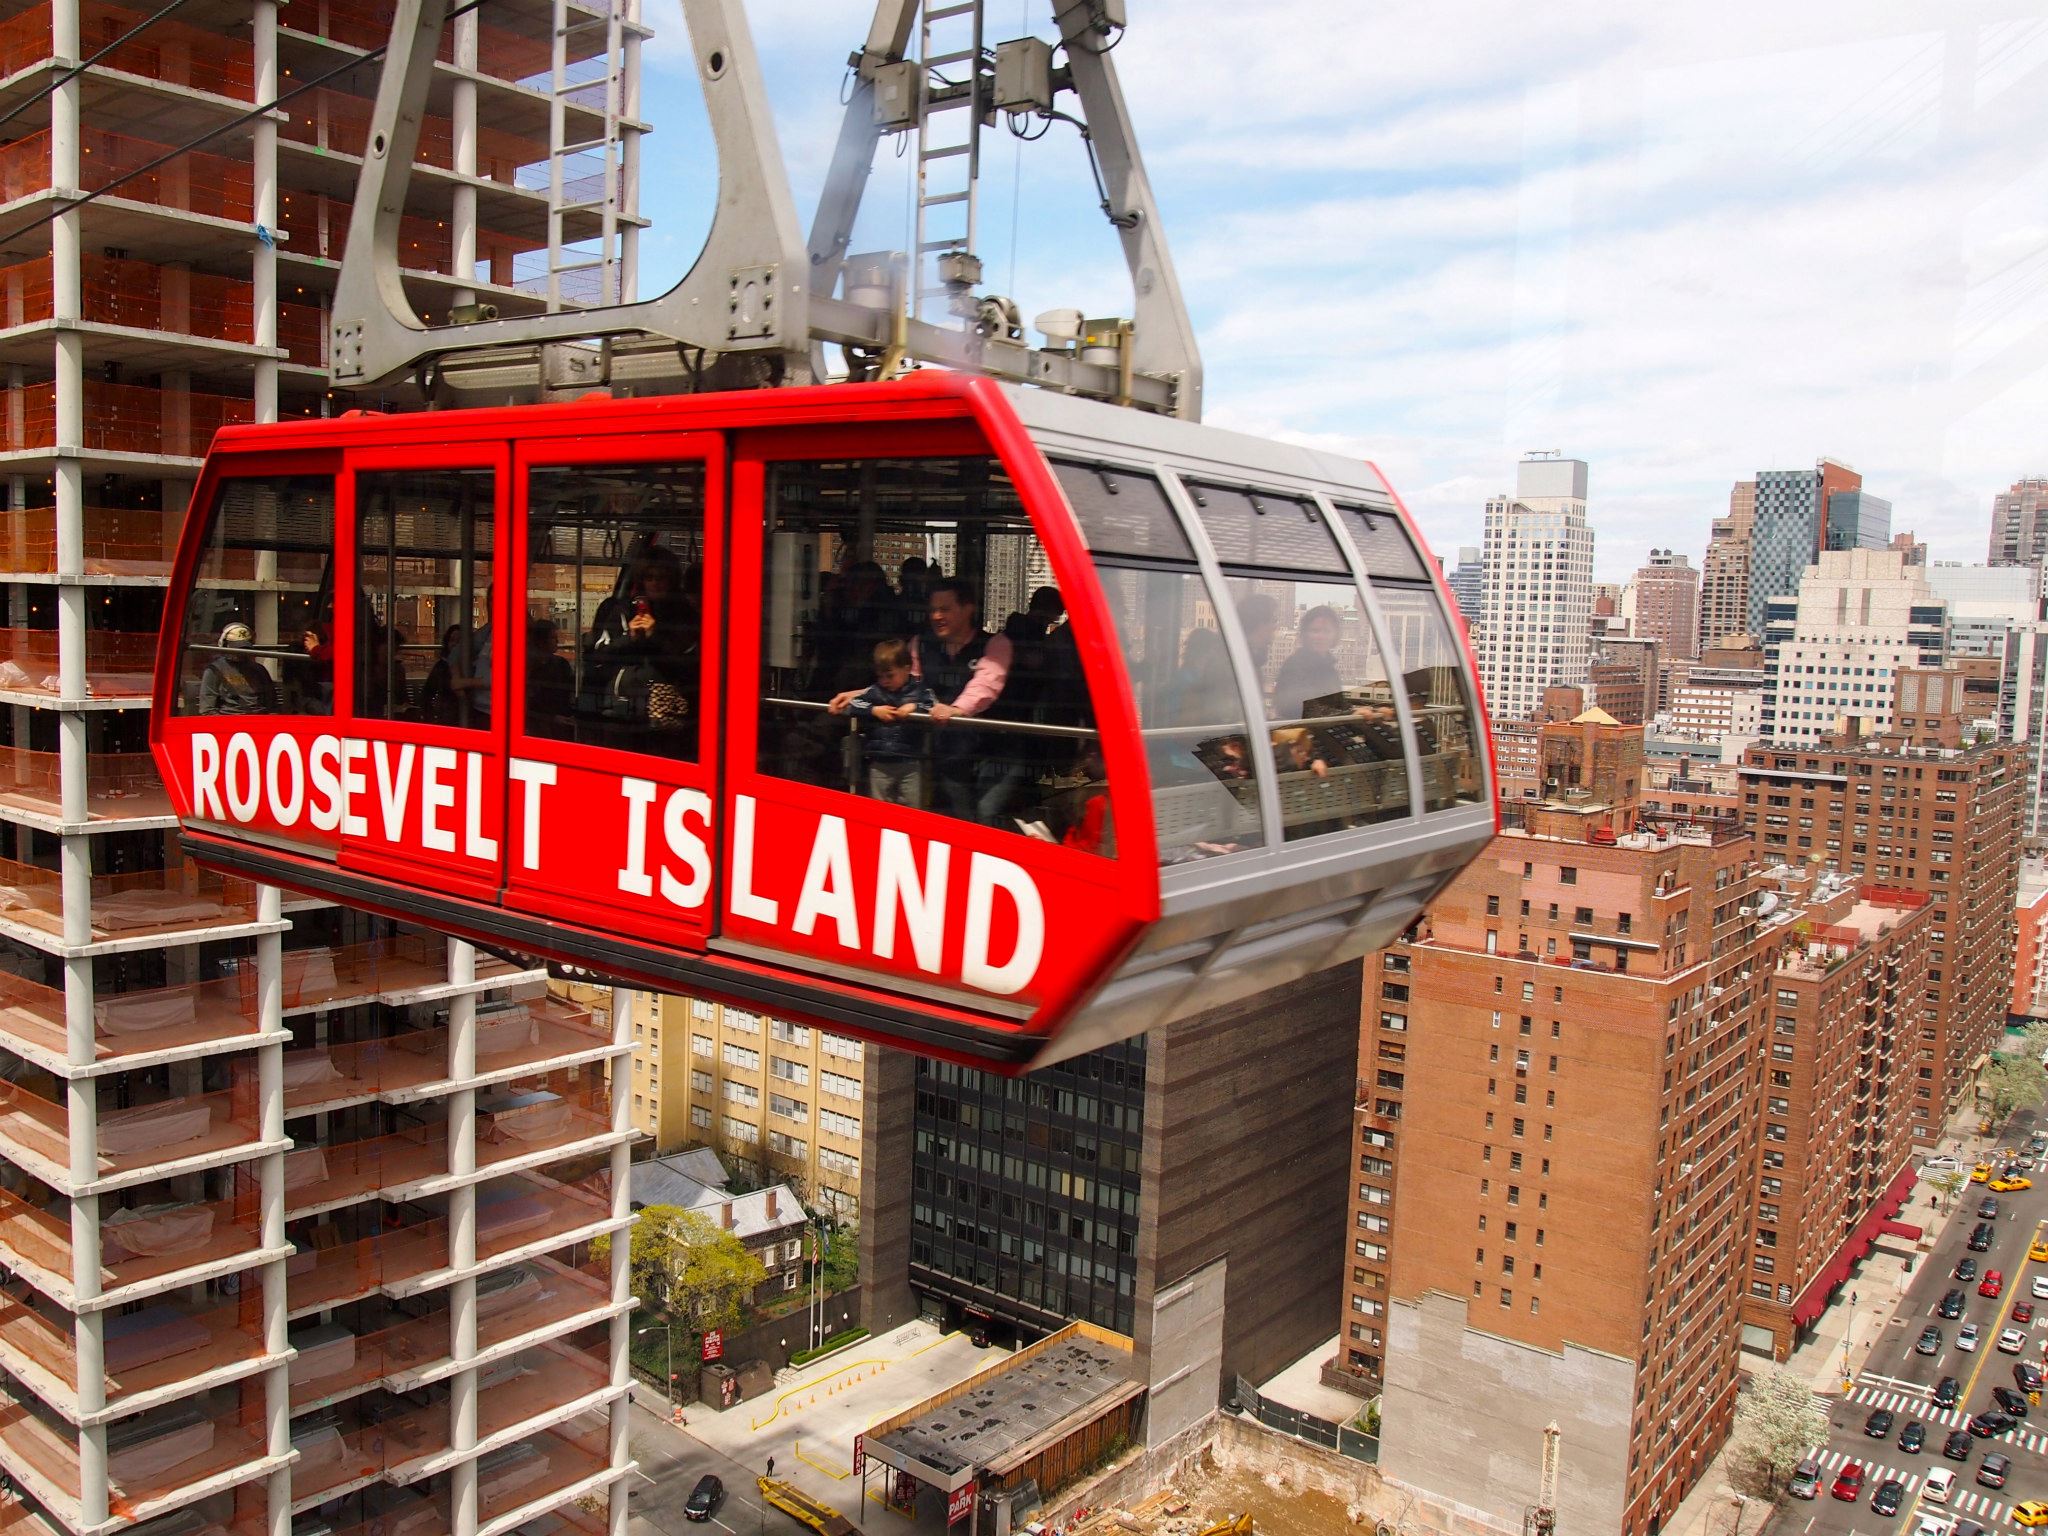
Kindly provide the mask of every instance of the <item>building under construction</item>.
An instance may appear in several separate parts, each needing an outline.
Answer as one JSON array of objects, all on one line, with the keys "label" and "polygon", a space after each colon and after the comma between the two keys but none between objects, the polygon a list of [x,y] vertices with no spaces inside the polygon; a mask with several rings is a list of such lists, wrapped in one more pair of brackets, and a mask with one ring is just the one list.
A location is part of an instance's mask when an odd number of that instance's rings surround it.
[{"label": "building under construction", "polygon": [[[0,526],[0,716],[0,1266],[0,1470],[10,1491],[0,1524],[17,1531],[218,1533],[599,1531],[624,1531],[625,1256],[593,1262],[590,1241],[625,1226],[628,1126],[609,1076],[632,1042],[625,1011],[550,1001],[542,975],[453,942],[188,867],[146,749],[150,657],[189,490],[215,427],[409,403],[400,394],[338,401],[327,388],[327,317],[391,14],[374,0],[235,0],[164,8],[50,0],[0,6],[0,434],[8,509]],[[401,236],[404,285],[423,313],[487,304],[509,314],[633,296],[639,0],[494,0],[456,20],[444,39]],[[254,564],[236,576],[264,642],[291,644],[294,571]],[[439,659],[436,634],[404,636],[403,671],[417,684]]]}]

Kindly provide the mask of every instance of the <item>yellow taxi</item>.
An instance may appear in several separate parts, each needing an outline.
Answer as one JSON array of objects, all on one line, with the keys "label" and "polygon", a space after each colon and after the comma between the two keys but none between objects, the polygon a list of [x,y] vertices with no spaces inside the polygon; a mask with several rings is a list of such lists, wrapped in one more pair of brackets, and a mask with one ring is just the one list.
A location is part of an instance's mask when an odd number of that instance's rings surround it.
[{"label": "yellow taxi", "polygon": [[1989,1163],[1978,1163],[1974,1168],[1970,1176],[1970,1182],[1983,1183],[1988,1182],[1993,1175],[1994,1170]]},{"label": "yellow taxi", "polygon": [[2028,1257],[2035,1262],[2048,1263],[2048,1239],[2036,1238],[2030,1245]]},{"label": "yellow taxi", "polygon": [[1992,1191],[2005,1192],[2029,1189],[2033,1187],[2031,1178],[2020,1175],[2011,1175],[1988,1180],[1988,1186]]},{"label": "yellow taxi", "polygon": [[2024,1500],[2013,1506],[2012,1517],[2015,1524],[2024,1527],[2040,1527],[2048,1524],[2048,1503],[2040,1500]]}]

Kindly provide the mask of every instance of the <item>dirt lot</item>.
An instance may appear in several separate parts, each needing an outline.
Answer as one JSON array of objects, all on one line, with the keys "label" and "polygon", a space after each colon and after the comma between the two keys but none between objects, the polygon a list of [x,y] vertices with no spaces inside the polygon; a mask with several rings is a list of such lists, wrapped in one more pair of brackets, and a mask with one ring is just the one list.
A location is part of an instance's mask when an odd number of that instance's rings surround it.
[{"label": "dirt lot", "polygon": [[1361,1531],[1370,1532],[1373,1526],[1362,1510],[1355,1521],[1344,1502],[1324,1492],[1292,1486],[1282,1477],[1271,1473],[1262,1476],[1247,1469],[1212,1468],[1182,1483],[1179,1491],[1189,1498],[1193,1512],[1203,1524],[1251,1509],[1257,1536],[1358,1536]]}]

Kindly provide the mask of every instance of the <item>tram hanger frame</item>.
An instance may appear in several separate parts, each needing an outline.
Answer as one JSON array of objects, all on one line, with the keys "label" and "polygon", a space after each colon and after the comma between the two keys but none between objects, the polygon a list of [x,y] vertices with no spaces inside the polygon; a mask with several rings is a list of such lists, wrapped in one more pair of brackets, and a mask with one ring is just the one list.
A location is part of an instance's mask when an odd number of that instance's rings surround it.
[{"label": "tram hanger frame", "polygon": [[[450,0],[394,0],[391,38],[380,77],[330,323],[330,377],[337,388],[361,389],[412,377],[432,400],[511,403],[599,385],[638,394],[700,388],[708,358],[756,359],[762,383],[822,382],[825,344],[837,344],[1198,420],[1203,386],[1199,352],[1112,60],[1106,49],[1088,45],[1101,0],[1049,0],[1068,58],[1051,83],[1077,95],[1099,171],[1105,208],[1119,233],[1134,296],[1133,318],[1113,365],[1083,359],[1076,348],[1035,348],[1016,337],[932,324],[908,314],[901,280],[884,306],[839,296],[847,245],[884,127],[874,111],[877,78],[903,60],[921,0],[879,0],[865,45],[851,60],[852,88],[808,244],[801,235],[743,0],[679,0],[704,94],[719,170],[718,202],[703,247],[682,282],[656,299],[429,327],[405,295],[398,235]],[[548,353],[560,343],[600,340],[594,376],[557,378]],[[970,75],[976,113],[996,111],[986,59]]]}]

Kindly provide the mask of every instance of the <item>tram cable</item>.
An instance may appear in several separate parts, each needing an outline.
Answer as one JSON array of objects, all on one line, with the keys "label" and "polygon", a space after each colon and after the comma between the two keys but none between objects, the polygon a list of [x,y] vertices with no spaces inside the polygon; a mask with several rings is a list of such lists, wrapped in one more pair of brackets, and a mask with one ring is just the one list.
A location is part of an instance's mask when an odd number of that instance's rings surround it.
[{"label": "tram cable", "polygon": [[0,116],[1,127],[31,107],[53,95],[64,86],[84,74],[87,69],[127,44],[156,23],[183,7],[189,0],[169,0],[169,3],[77,64],[64,71],[44,88],[34,93]]}]

